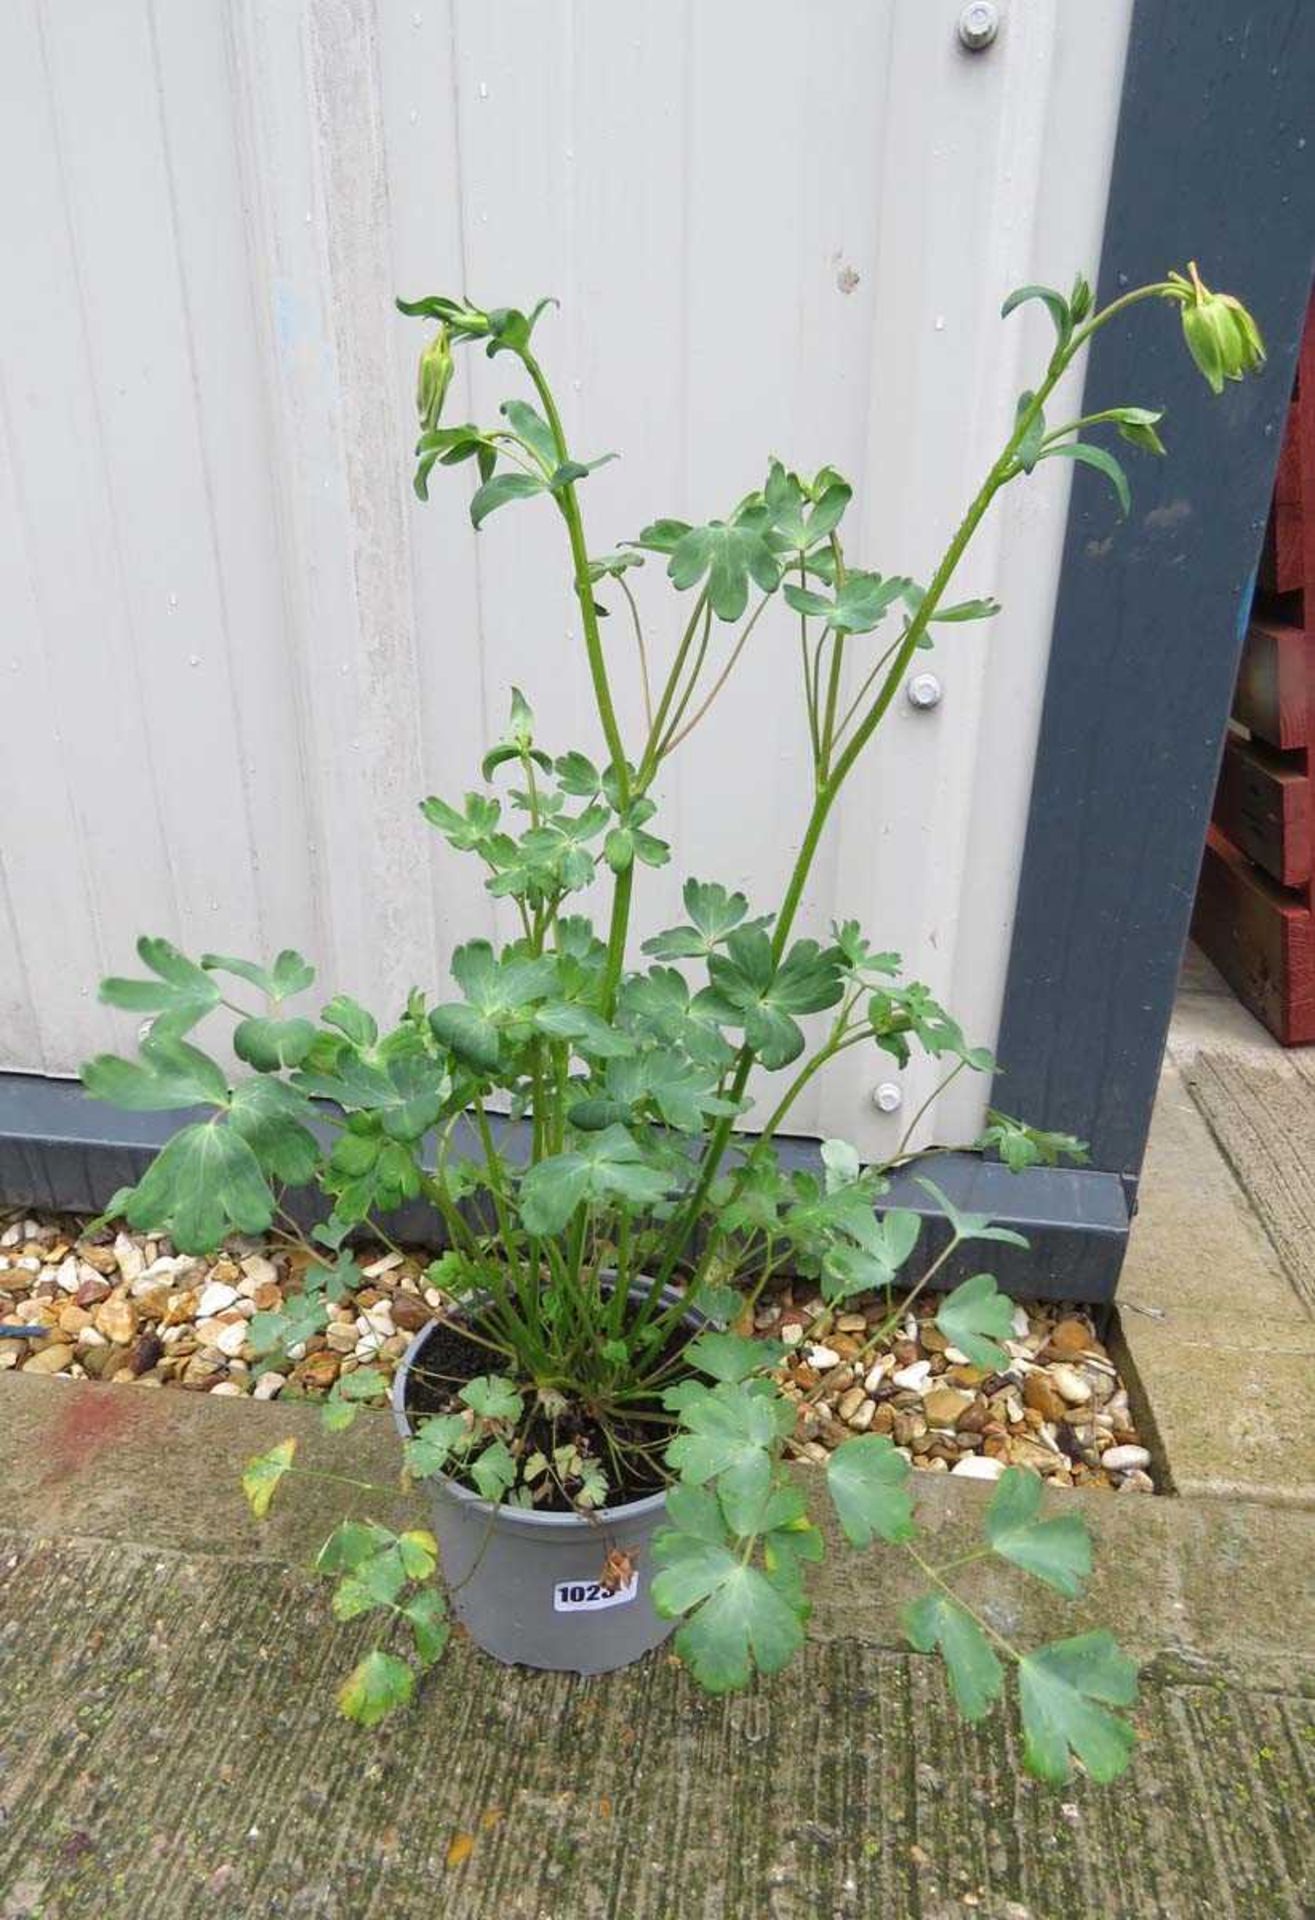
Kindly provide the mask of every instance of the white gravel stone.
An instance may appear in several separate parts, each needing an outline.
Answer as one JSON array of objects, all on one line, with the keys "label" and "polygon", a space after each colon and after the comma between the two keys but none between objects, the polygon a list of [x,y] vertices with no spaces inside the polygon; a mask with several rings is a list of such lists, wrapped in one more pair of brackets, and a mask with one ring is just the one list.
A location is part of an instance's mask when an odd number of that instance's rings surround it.
[{"label": "white gravel stone", "polygon": [[243,1395],[243,1389],[236,1381],[221,1381],[209,1390],[212,1396],[235,1397]]},{"label": "white gravel stone", "polygon": [[239,1298],[236,1288],[223,1282],[209,1281],[202,1290],[197,1306],[197,1319],[208,1319],[234,1306]]},{"label": "white gravel stone", "polygon": [[147,1264],[140,1248],[126,1235],[121,1233],[116,1236],[113,1246],[113,1250],[121,1278],[130,1285],[141,1276]]},{"label": "white gravel stone", "polygon": [[809,1347],[804,1356],[807,1364],[820,1372],[824,1372],[840,1364],[840,1355],[834,1350],[824,1345],[814,1344]]},{"label": "white gravel stone", "polygon": [[1015,1306],[1012,1319],[1012,1331],[1015,1339],[1020,1340],[1025,1339],[1030,1331],[1030,1323],[1027,1311],[1021,1306]]},{"label": "white gravel stone", "polygon": [[865,1393],[875,1394],[886,1376],[893,1371],[895,1363],[893,1354],[883,1354],[877,1358],[865,1377],[864,1383]]},{"label": "white gravel stone", "polygon": [[1108,1448],[1100,1457],[1102,1469],[1112,1472],[1145,1471],[1151,1465],[1151,1456],[1146,1448],[1131,1443]]},{"label": "white gravel stone", "polygon": [[926,1385],[931,1375],[931,1363],[926,1360],[919,1360],[893,1372],[891,1376],[892,1385],[900,1389],[920,1393]]},{"label": "white gravel stone", "polygon": [[78,1262],[72,1255],[63,1260],[57,1269],[54,1276],[57,1284],[63,1293],[72,1294],[76,1292],[80,1284]]},{"label": "white gravel stone", "polygon": [[1050,1368],[1048,1377],[1061,1398],[1070,1405],[1085,1405],[1092,1397],[1092,1387],[1075,1369],[1058,1363]]},{"label": "white gravel stone", "polygon": [[277,1283],[279,1278],[277,1270],[272,1261],[258,1253],[245,1257],[240,1263],[242,1272],[246,1279],[255,1286]]},{"label": "white gravel stone", "polygon": [[362,1269],[362,1275],[367,1280],[377,1278],[392,1271],[404,1263],[404,1255],[394,1252],[383,1256]]},{"label": "white gravel stone", "polygon": [[804,1328],[801,1322],[791,1322],[784,1325],[780,1330],[780,1339],[787,1348],[798,1346],[803,1337]]},{"label": "white gravel stone", "polygon": [[257,1376],[252,1395],[253,1399],[265,1401],[274,1400],[282,1390],[286,1383],[284,1375],[274,1371],[269,1371]]},{"label": "white gravel stone", "polygon": [[223,1325],[215,1336],[214,1343],[224,1355],[230,1358],[236,1357],[246,1343],[247,1335],[246,1321],[238,1320]]},{"label": "white gravel stone", "polygon": [[20,1223],[14,1223],[0,1234],[0,1247],[8,1248],[20,1244],[23,1236]]},{"label": "white gravel stone", "polygon": [[952,1475],[983,1480],[997,1480],[1005,1470],[1005,1462],[994,1457],[978,1454],[967,1454],[950,1469]]}]

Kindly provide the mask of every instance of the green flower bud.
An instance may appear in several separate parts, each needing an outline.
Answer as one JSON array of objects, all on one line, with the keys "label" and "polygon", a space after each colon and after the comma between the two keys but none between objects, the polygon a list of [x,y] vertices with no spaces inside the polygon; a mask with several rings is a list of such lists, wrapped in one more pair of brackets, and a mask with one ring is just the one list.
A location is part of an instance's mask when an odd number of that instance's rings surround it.
[{"label": "green flower bud", "polygon": [[422,431],[431,431],[437,426],[447,392],[452,380],[454,368],[448,328],[443,324],[434,338],[422,352],[419,361],[416,403]]},{"label": "green flower bud", "polygon": [[1210,291],[1200,278],[1195,262],[1190,262],[1188,271],[1190,278],[1173,271],[1168,275],[1173,297],[1179,299],[1185,340],[1192,358],[1215,394],[1222,392],[1225,379],[1239,380],[1265,363],[1265,348],[1255,320],[1235,296]]}]

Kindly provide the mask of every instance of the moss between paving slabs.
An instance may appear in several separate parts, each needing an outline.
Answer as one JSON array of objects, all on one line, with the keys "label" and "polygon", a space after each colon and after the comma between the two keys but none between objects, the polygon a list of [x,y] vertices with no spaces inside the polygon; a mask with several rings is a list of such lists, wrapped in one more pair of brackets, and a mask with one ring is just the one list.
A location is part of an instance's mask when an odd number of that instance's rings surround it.
[{"label": "moss between paving slabs", "polygon": [[1005,1718],[968,1729],[950,1707],[939,1665],[850,1639],[811,1642],[797,1672],[728,1702],[704,1698],[665,1654],[599,1681],[505,1670],[458,1646],[413,1712],[371,1736],[336,1719],[332,1684],[364,1643],[361,1630],[329,1625],[302,1576],[275,1564],[124,1545],[7,1535],[0,1542],[0,1616],[5,1621],[6,1709],[1,1739],[0,1910],[8,1919],[219,1920],[269,1913],[337,1920],[493,1920],[812,1920],[816,1917],[991,1915],[997,1920],[1051,1920],[1051,1916],[1297,1916],[1310,1898],[1315,1701],[1206,1682],[1151,1682],[1138,1717],[1143,1743],[1131,1783],[1107,1790],[1080,1779],[1060,1796],[1017,1777],[1017,1731]]}]

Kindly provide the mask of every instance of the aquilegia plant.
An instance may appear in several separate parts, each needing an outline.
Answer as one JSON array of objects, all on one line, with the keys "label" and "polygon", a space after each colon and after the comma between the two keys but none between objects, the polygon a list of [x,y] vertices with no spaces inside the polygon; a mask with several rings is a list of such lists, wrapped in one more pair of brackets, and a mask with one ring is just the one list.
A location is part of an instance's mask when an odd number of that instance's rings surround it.
[{"label": "aquilegia plant", "polygon": [[[352,999],[332,998],[315,1019],[290,1008],[314,977],[296,952],[265,966],[208,953],[197,964],[160,938],[138,944],[151,979],[105,981],[105,1000],[148,1017],[138,1063],[101,1055],[83,1069],[89,1093],[133,1108],[213,1108],[172,1137],[136,1186],[115,1194],[109,1212],[195,1253],[273,1225],[284,1188],[317,1184],[331,1202],[301,1294],[249,1323],[255,1351],[282,1352],[317,1334],[354,1279],[351,1236],[409,1200],[433,1207],[445,1249],[430,1272],[488,1362],[405,1445],[408,1475],[445,1475],[494,1503],[592,1513],[666,1485],[668,1524],[655,1541],[654,1605],[681,1622],[673,1644],[700,1684],[717,1693],[779,1670],[802,1645],[808,1568],[824,1551],[791,1459],[810,1393],[788,1382],[780,1344],[741,1332],[773,1275],[810,1278],[822,1303],[809,1338],[822,1341],[845,1303],[876,1290],[892,1303],[855,1358],[876,1346],[963,1243],[1019,1237],[955,1208],[925,1180],[950,1229],[938,1257],[919,1262],[920,1215],[882,1206],[888,1179],[839,1140],[824,1143],[819,1172],[786,1171],[774,1146],[803,1088],[840,1053],[875,1046],[903,1064],[917,1047],[955,1074],[994,1066],[935,999],[852,921],[821,939],[797,932],[800,903],[828,818],[933,629],[990,618],[994,601],[947,597],[971,538],[996,495],[1056,458],[1096,467],[1128,510],[1126,475],[1098,431],[1160,454],[1159,413],[1130,404],[1050,425],[1050,395],[1097,329],[1146,299],[1178,306],[1189,351],[1215,390],[1264,358],[1256,327],[1238,302],[1205,289],[1194,267],[1095,308],[1089,286],[1020,288],[1003,307],[1042,301],[1056,329],[1054,351],[929,581],[856,565],[841,536],[852,489],[832,467],[805,477],[774,460],[761,486],[706,524],[659,518],[615,551],[597,552],[586,537],[580,493],[601,462],[574,453],[532,341],[541,315],[434,296],[398,306],[437,325],[420,359],[417,494],[426,500],[434,467],[474,466],[473,525],[504,508],[556,515],[563,530],[602,744],[550,752],[520,692],[473,792],[423,802],[424,814],[456,851],[476,859],[520,926],[506,946],[474,938],[453,955],[454,994],[432,1003],[417,990],[388,1030]],[[627,964],[632,895],[642,872],[668,862],[656,800],[666,765],[725,690],[765,611],[779,596],[791,611],[813,793],[784,895],[765,912],[717,882],[687,880],[684,921],[645,943],[643,965]],[[905,1619],[913,1647],[943,1653],[957,1702],[971,1720],[987,1713],[1016,1669],[1029,1768],[1058,1782],[1076,1757],[1100,1780],[1128,1764],[1135,1669],[1102,1630],[1022,1653],[962,1596],[967,1570],[930,1564],[919,1550],[907,1456],[886,1437],[865,1433],[834,1448],[824,1478],[842,1532],[858,1550],[880,1539],[912,1554],[928,1585]],[[347,1521],[322,1552],[340,1618],[375,1610],[409,1622],[420,1667],[437,1658],[449,1630],[431,1534]],[[986,1510],[984,1548],[1072,1598],[1090,1569],[1090,1540],[1077,1513],[1042,1519],[1037,1476],[1009,1468]],[[984,1271],[944,1296],[938,1329],[974,1366],[1007,1370],[1011,1305]],[[458,347],[479,342],[529,383],[492,424],[442,424]],[[413,1692],[414,1669],[397,1653],[378,1649],[346,1681],[343,1710],[369,1724]],[[1080,1143],[994,1112],[978,1146],[1018,1168],[1082,1154]],[[637,648],[646,708],[642,738],[623,739],[600,622],[606,612]],[[679,629],[658,655],[627,578],[656,555],[679,599]],[[324,1410],[335,1428],[384,1395],[382,1373],[345,1365]],[[231,1048],[251,1073],[236,1080],[187,1035],[219,1007],[236,1015]],[[262,1514],[295,1453],[288,1440],[247,1469],[247,1495]],[[753,1071],[781,1077],[769,1108],[736,1137]],[[601,880],[611,897],[600,926],[571,905]]]}]

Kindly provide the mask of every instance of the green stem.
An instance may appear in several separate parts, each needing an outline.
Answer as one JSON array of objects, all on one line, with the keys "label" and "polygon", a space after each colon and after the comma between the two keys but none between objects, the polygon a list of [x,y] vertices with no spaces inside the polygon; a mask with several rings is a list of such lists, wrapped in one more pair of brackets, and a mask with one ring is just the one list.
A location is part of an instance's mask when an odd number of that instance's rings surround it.
[{"label": "green stem", "polygon": [[[612,697],[588,567],[588,554],[574,482],[562,486],[556,497],[566,523],[574,571],[574,586],[580,609],[594,695],[623,807],[629,804],[631,793],[630,777]],[[526,349],[521,356],[541,402],[562,464],[570,458],[561,421],[552,392],[535,357]]]},{"label": "green stem", "polygon": [[[843,664],[844,634],[837,628],[833,633],[825,711],[821,728],[820,768],[823,779],[827,777],[832,749],[835,741],[835,726]],[[846,573],[841,545],[836,535],[832,532],[829,542],[834,566],[835,586],[838,595],[845,583]]]},{"label": "green stem", "polygon": [[637,603],[623,576],[619,574],[615,577],[627,601],[631,613],[638,654],[645,714],[645,726],[651,732],[653,722],[653,711],[647,649]]},{"label": "green stem", "polygon": [[630,863],[615,875],[607,948],[601,995],[601,1009],[603,1017],[610,1020],[614,1012],[617,994],[624,966],[626,940],[633,889],[635,860],[632,856]]},{"label": "green stem", "polygon": [[1021,1656],[1016,1647],[991,1624],[989,1620],[966,1602],[962,1598],[930,1563],[908,1542],[903,1542],[904,1548],[924,1575],[928,1579],[974,1620],[981,1630],[1003,1650],[1014,1663],[1020,1662]]},{"label": "green stem", "polygon": [[950,1085],[967,1064],[966,1060],[960,1059],[952,1070],[937,1084],[920,1105],[910,1120],[897,1148],[895,1158],[899,1159],[903,1156],[919,1124],[932,1105]]},{"label": "green stem", "polygon": [[671,668],[667,676],[649,732],[637,777],[637,784],[641,791],[650,783],[657,766],[657,750],[686,660],[704,614],[707,598],[706,588],[697,598],[680,642]]},{"label": "green stem", "polygon": [[712,608],[705,604],[693,665],[665,733],[655,749],[653,761],[654,772],[668,749],[671,737],[680,726],[697,685],[708,649],[712,619]]},{"label": "green stem", "polygon": [[677,730],[669,731],[659,750],[659,758],[664,758],[690,734],[707,712],[728,680],[759,618],[772,598],[772,594],[765,594],[742,631],[726,663],[707,696],[689,720]]}]

